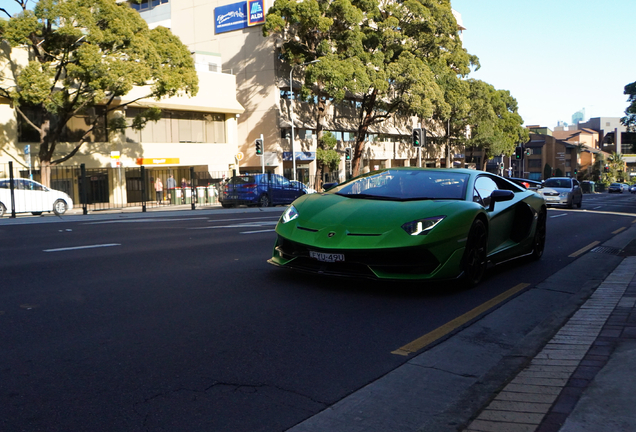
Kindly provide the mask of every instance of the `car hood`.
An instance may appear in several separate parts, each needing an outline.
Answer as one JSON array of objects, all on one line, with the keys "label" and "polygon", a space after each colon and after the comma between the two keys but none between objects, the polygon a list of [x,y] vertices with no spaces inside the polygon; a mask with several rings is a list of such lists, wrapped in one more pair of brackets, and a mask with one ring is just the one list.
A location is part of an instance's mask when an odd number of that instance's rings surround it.
[{"label": "car hood", "polygon": [[543,194],[552,193],[567,193],[572,191],[571,189],[567,188],[558,188],[546,187],[539,190],[539,192]]},{"label": "car hood", "polygon": [[[395,201],[349,198],[333,194],[313,194],[305,195],[292,203],[300,215],[290,223],[277,225],[277,233],[300,242],[319,246],[340,247],[373,246],[378,247],[403,246],[409,243],[415,244],[422,241],[422,237],[428,237],[427,242],[442,238],[447,240],[449,235],[465,235],[476,213],[481,208],[478,204],[461,200],[437,200]],[[447,217],[426,236],[409,236],[401,227],[406,223],[416,220],[436,216]]]}]

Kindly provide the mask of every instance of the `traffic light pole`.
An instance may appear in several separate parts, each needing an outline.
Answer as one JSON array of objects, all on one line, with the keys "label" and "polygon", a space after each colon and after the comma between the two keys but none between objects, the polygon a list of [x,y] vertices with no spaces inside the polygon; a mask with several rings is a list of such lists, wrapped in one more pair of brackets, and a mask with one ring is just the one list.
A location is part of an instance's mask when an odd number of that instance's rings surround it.
[{"label": "traffic light pole", "polygon": [[264,155],[264,150],[265,146],[264,145],[263,134],[261,134],[260,137],[261,141],[263,144],[262,149],[263,147],[263,150],[261,156],[262,173],[264,174],[265,172]]}]

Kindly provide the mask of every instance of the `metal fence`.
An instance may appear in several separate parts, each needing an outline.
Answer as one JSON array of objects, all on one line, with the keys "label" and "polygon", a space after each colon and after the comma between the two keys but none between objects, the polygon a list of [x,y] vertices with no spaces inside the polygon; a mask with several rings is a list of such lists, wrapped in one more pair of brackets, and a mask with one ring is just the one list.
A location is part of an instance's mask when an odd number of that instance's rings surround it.
[{"label": "metal fence", "polygon": [[[210,172],[197,167],[175,167],[171,168],[151,167],[86,168],[82,166],[51,166],[50,188],[66,193],[73,201],[75,208],[82,208],[85,214],[89,211],[115,210],[131,207],[141,207],[141,211],[151,208],[181,205],[200,206],[212,206],[218,204],[224,181],[232,177],[232,171]],[[12,162],[0,165],[0,179],[10,179],[12,174],[15,179],[31,179],[42,184],[40,170],[30,170],[25,167],[15,169]],[[308,187],[322,192],[322,184],[342,181],[338,172],[324,174],[320,177],[305,175],[297,179]],[[16,208],[15,200],[24,198],[21,194],[16,198],[13,193],[10,198],[0,199],[6,210]],[[40,211],[25,210],[36,214]],[[38,209],[43,206],[34,205]]]},{"label": "metal fence", "polygon": [[[232,174],[228,172],[220,172],[198,171],[193,167],[161,168],[154,167],[110,168],[86,168],[82,166],[53,166],[51,169],[50,184],[51,189],[62,191],[71,197],[76,207],[81,207],[86,211],[94,211],[118,209],[130,207],[154,208],[175,205],[211,206],[217,204],[222,182]],[[9,179],[12,172],[15,179],[28,178],[41,183],[41,174],[39,170],[22,170],[14,171],[12,163],[0,165],[0,179]],[[11,208],[11,203],[4,203],[5,208]]]}]

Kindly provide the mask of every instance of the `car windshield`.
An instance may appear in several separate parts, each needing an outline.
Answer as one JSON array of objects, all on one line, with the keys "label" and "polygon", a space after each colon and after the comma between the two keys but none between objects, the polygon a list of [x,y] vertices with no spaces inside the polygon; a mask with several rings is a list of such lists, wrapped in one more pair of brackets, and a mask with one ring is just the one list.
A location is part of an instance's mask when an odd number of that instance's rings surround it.
[{"label": "car windshield", "polygon": [[612,187],[621,187],[620,184],[616,183],[613,183],[609,186]]},{"label": "car windshield", "polygon": [[567,179],[549,179],[544,182],[544,187],[561,188],[570,188],[572,187],[571,180]]},{"label": "car windshield", "polygon": [[469,175],[464,173],[448,171],[422,170],[406,170],[386,169],[388,170],[377,171],[358,177],[332,189],[327,193],[333,193],[351,198],[358,198],[399,201],[434,199],[444,199],[461,200],[465,199]]}]

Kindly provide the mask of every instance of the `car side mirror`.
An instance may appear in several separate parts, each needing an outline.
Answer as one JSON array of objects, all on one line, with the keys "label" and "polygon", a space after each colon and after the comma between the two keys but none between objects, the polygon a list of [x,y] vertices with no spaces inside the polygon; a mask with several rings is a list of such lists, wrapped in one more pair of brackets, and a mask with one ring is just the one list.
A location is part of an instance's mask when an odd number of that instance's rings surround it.
[{"label": "car side mirror", "polygon": [[323,190],[326,191],[327,191],[332,188],[338,185],[338,182],[331,182],[329,183],[324,183],[323,186]]},{"label": "car side mirror", "polygon": [[514,197],[514,192],[507,190],[494,190],[491,195],[489,211],[493,211],[495,206],[495,202],[500,202],[512,200]]}]

